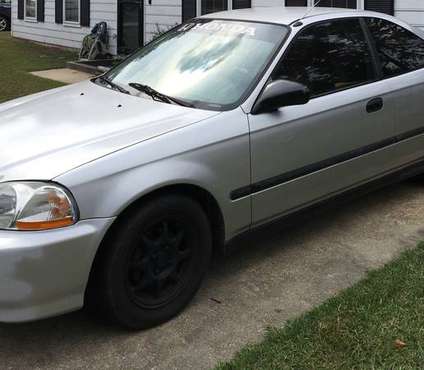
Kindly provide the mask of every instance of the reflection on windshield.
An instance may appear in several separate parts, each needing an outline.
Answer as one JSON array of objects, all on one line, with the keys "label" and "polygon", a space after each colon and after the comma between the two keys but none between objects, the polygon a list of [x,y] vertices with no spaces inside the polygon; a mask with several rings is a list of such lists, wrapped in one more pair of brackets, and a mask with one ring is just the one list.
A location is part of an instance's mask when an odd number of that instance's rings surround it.
[{"label": "reflection on windshield", "polygon": [[210,20],[202,20],[186,24],[168,33],[158,40],[151,43],[128,60],[111,71],[107,76],[112,81],[126,87],[129,83],[133,82],[149,86],[163,94],[185,100],[206,108],[224,108],[235,104],[240,100],[260,73],[286,34],[286,28],[281,26],[256,23]]},{"label": "reflection on windshield", "polygon": [[[211,43],[204,49],[197,50],[194,48],[188,52],[184,58],[179,62],[178,67],[179,72],[182,73],[188,71],[193,73],[196,71],[200,71],[205,72],[216,66],[221,62],[228,58],[241,42],[241,38],[239,37],[227,42],[216,42],[215,44]],[[204,41],[208,43],[208,40]]]}]

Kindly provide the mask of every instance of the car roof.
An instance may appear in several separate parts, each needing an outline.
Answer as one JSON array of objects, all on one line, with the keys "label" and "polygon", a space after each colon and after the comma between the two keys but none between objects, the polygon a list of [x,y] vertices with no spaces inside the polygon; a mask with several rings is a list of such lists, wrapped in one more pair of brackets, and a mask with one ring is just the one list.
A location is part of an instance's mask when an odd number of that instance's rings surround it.
[{"label": "car roof", "polygon": [[282,6],[278,7],[256,7],[244,9],[218,12],[202,16],[202,18],[227,19],[249,21],[273,23],[285,25],[289,25],[297,20],[327,15],[333,17],[340,15],[340,17],[346,16],[377,15],[378,13],[353,9],[318,7],[287,7]]}]

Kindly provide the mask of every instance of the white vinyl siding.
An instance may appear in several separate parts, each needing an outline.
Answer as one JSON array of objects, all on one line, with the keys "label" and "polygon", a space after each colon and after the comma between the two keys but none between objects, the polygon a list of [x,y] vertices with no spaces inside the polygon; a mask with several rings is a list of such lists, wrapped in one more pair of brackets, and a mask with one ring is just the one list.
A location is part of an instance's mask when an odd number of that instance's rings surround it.
[{"label": "white vinyl siding", "polygon": [[[17,0],[12,0],[12,32],[13,36],[51,44],[61,45],[67,47],[80,48],[83,37],[89,33],[90,29],[55,23],[55,0],[45,0],[45,23],[30,22],[17,19]],[[144,0],[144,41],[149,42],[157,31],[166,30],[181,22],[182,16],[182,0],[151,0],[151,6],[148,0]],[[91,28],[98,22],[104,21],[108,24],[110,47],[110,52],[115,55],[117,47],[117,0],[91,0],[90,7],[91,12],[90,17]],[[420,27],[424,30],[424,0],[395,0],[395,16],[415,26]],[[252,0],[252,6],[257,7],[266,6],[281,6],[286,2],[283,0]],[[365,0],[358,0],[358,8],[363,9]],[[198,10],[202,2],[198,0]],[[314,0],[308,0],[310,6]],[[230,8],[231,0],[228,2]]]},{"label": "white vinyl siding", "polygon": [[116,53],[117,43],[117,5],[116,0],[90,0],[90,27],[81,27],[77,24],[55,24],[55,0],[45,0],[45,22],[29,22],[17,19],[17,0],[12,0],[12,36],[44,43],[80,49],[84,36],[90,33],[91,28],[97,23],[102,21],[106,21],[108,26],[110,49],[110,53]]},{"label": "white vinyl siding", "polygon": [[149,42],[158,30],[166,30],[180,23],[182,19],[182,0],[152,0],[152,5],[149,5],[147,0],[145,1],[145,14],[144,18],[145,22],[144,30],[145,28],[145,42]]},{"label": "white vinyl siding", "polygon": [[395,0],[395,15],[399,18],[412,25],[420,28],[424,31],[424,0]]},{"label": "white vinyl siding", "polygon": [[[394,6],[395,10],[395,16],[404,21],[416,27],[421,27],[424,31],[424,0],[395,0]],[[283,0],[252,0],[252,6],[258,7],[263,6],[280,6],[286,2]],[[365,0],[357,0],[358,9],[364,9]],[[308,0],[308,5],[311,6],[314,0]]]}]

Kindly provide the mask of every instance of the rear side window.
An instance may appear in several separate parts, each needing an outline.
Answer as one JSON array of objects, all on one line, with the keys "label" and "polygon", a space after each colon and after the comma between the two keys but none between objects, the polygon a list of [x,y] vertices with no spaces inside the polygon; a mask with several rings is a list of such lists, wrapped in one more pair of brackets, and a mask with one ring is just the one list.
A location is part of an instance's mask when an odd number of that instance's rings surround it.
[{"label": "rear side window", "polygon": [[391,77],[419,69],[424,67],[424,40],[400,26],[386,20],[374,18],[366,18],[366,22],[375,42],[376,47],[382,67],[383,77]]},{"label": "rear side window", "polygon": [[301,32],[292,43],[275,73],[273,78],[281,78],[301,83],[309,87],[313,96],[324,94],[351,87],[375,80],[375,72],[369,47],[359,20],[352,18],[325,22],[310,26]]}]

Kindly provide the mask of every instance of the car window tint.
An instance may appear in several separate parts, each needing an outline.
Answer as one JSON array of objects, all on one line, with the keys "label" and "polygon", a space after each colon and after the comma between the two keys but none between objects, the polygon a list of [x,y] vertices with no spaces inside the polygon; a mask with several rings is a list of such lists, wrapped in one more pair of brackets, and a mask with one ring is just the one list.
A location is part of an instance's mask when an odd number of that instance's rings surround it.
[{"label": "car window tint", "polygon": [[366,22],[375,41],[375,45],[381,62],[383,75],[385,77],[390,77],[415,70],[424,67],[424,41],[416,35],[400,26],[386,20],[374,18],[367,18]]},{"label": "car window tint", "polygon": [[316,24],[307,28],[298,35],[283,58],[282,62],[273,78],[280,78],[298,82],[308,86],[314,96],[358,85],[374,79],[375,73],[369,48],[362,28],[359,19],[345,19]]}]

